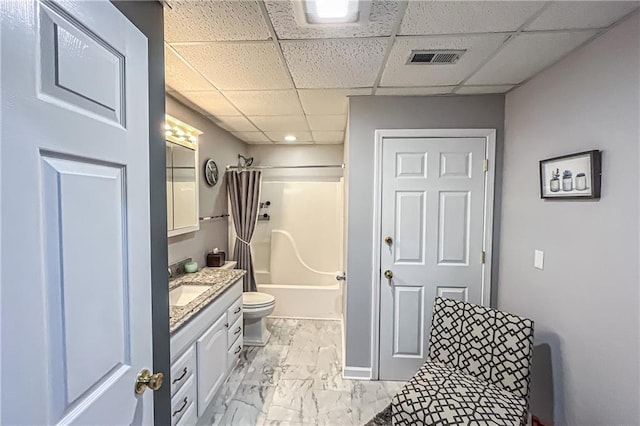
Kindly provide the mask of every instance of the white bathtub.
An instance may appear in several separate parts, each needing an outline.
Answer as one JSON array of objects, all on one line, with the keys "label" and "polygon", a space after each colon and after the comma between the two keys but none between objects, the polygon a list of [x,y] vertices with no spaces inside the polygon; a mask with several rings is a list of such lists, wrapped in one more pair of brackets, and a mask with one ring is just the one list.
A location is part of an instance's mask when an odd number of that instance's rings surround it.
[{"label": "white bathtub", "polygon": [[276,304],[275,309],[271,316],[275,317],[292,318],[319,319],[325,319],[339,320],[342,316],[342,287],[338,284],[332,286],[300,285],[258,284],[258,291],[273,295],[276,299]]}]

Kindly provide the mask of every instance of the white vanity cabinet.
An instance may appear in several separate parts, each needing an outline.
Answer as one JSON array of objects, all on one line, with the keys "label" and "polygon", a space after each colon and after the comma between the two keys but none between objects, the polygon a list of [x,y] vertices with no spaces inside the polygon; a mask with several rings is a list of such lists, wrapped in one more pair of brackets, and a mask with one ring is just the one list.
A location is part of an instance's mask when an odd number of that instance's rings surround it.
[{"label": "white vanity cabinet", "polygon": [[172,426],[183,426],[195,424],[197,420],[204,412],[238,361],[242,347],[242,279],[239,279],[194,317],[171,336],[171,358]]},{"label": "white vanity cabinet", "polygon": [[196,342],[197,356],[198,398],[198,416],[202,415],[205,409],[211,401],[215,393],[222,383],[226,375],[227,367],[227,336],[228,324],[225,311],[215,322]]}]

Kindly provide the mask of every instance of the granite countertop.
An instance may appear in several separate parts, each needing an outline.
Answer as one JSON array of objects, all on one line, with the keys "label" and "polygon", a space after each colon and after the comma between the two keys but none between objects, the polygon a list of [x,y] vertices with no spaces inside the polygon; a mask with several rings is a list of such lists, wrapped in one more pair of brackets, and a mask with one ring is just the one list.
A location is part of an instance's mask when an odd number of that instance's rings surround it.
[{"label": "granite countertop", "polygon": [[198,285],[207,286],[211,287],[185,306],[170,306],[170,334],[172,334],[185,324],[205,307],[212,302],[239,279],[245,275],[247,271],[237,269],[229,270],[225,270],[217,268],[204,268],[195,273],[185,274],[169,281],[169,291],[173,290],[183,285]]}]

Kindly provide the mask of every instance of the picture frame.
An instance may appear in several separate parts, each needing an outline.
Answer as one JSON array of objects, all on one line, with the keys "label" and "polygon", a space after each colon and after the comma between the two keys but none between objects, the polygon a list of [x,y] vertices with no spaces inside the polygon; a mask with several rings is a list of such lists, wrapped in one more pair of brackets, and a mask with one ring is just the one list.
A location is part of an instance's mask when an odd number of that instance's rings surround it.
[{"label": "picture frame", "polygon": [[601,150],[591,150],[547,159],[540,161],[540,194],[542,199],[599,199],[601,190]]}]

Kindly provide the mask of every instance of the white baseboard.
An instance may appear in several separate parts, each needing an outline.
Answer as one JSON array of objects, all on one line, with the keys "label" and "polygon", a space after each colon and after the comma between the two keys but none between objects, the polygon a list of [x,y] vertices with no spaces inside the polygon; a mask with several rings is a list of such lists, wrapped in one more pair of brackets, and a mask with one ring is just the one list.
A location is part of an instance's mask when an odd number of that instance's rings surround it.
[{"label": "white baseboard", "polygon": [[372,375],[371,374],[371,368],[359,367],[352,367],[344,366],[343,373],[343,378],[347,379],[358,380],[371,380]]}]

